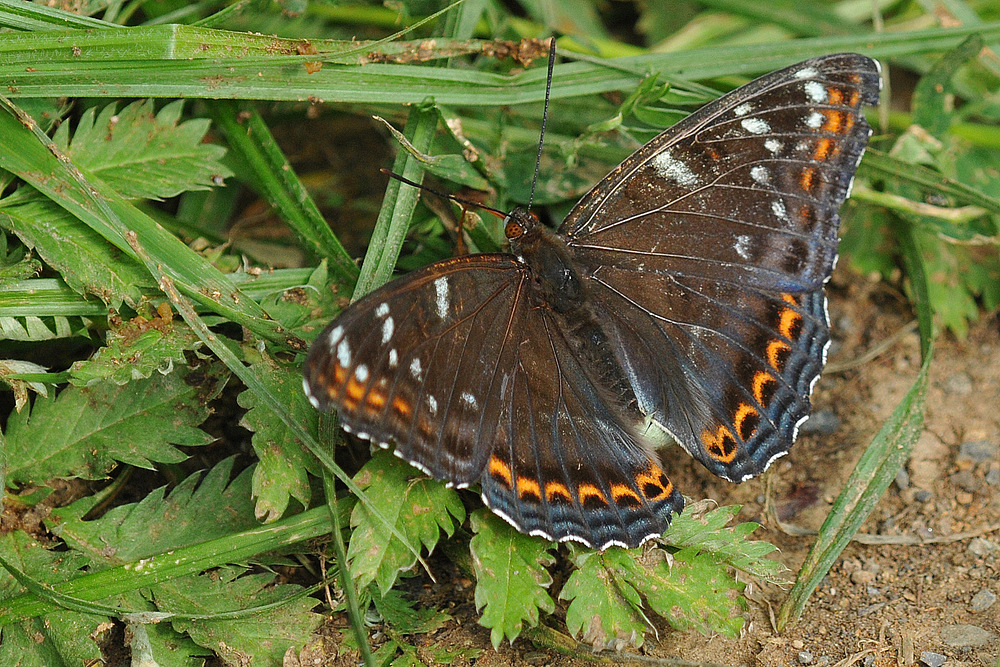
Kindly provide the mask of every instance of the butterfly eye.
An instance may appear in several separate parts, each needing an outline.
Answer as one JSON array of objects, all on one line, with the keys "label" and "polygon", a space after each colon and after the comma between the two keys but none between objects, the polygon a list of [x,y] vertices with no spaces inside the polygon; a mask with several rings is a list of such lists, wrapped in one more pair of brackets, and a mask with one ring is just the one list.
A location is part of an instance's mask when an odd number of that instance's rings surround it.
[{"label": "butterfly eye", "polygon": [[524,235],[524,228],[521,223],[513,219],[508,219],[508,220],[505,226],[505,237],[510,240],[517,239]]}]

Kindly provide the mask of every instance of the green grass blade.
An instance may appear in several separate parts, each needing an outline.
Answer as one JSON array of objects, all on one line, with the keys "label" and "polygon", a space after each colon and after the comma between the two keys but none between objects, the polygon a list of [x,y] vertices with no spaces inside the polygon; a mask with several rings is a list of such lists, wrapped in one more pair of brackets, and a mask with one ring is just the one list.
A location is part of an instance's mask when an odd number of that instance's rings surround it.
[{"label": "green grass blade", "polygon": [[334,477],[326,472],[323,477],[325,494],[333,526],[332,539],[342,588],[345,594],[349,618],[365,664],[370,667],[375,664],[368,636],[364,626],[364,617],[359,606],[354,577],[350,569],[343,539],[337,500]]},{"label": "green grass blade", "polygon": [[[410,222],[420,191],[395,179],[390,179],[357,284],[354,294],[355,299],[384,284],[391,276],[410,225]],[[423,109],[415,106],[411,109],[405,132],[406,137],[417,150],[423,153],[428,152],[435,133],[438,115],[432,108]],[[418,160],[404,150],[400,150],[393,165],[393,171],[412,181],[420,183],[425,170]]]},{"label": "green grass blade", "polygon": [[4,110],[0,115],[0,136],[4,136],[5,150],[0,153],[0,167],[16,174],[131,257],[138,258],[134,245],[141,244],[149,254],[147,268],[154,277],[163,272],[169,275],[195,300],[270,340],[285,341],[288,337],[275,322],[270,320],[257,303],[241,294],[238,287],[208,261],[193,251],[116,193],[85,174],[69,160],[26,114],[1,95],[0,104]]},{"label": "green grass blade", "polygon": [[922,432],[933,340],[932,315],[926,277],[921,257],[910,226],[902,223],[897,225],[920,327],[922,365],[915,382],[875,437],[855,467],[820,530],[817,539],[800,570],[788,597],[780,608],[777,618],[779,632],[798,619],[809,597],[829,570],[883,495],[909,457],[913,446]]},{"label": "green grass blade", "polygon": [[218,101],[210,105],[211,113],[216,125],[225,132],[230,146],[242,164],[251,170],[255,185],[299,237],[304,248],[317,256],[329,259],[329,268],[341,281],[349,284],[357,280],[358,268],[332,231],[313,200],[276,143],[269,129],[255,110],[246,111],[234,102]]},{"label": "green grass blade", "polygon": [[[336,64],[337,55],[291,55],[308,42],[287,39],[272,55],[257,55],[265,45],[241,34],[178,26],[162,26],[173,32],[157,34],[165,43],[150,42],[150,28],[122,28],[58,35],[45,33],[0,35],[0,75],[10,97],[179,97],[290,100],[322,99],[329,103],[418,104],[424,101],[430,88],[439,104],[490,106],[537,102],[544,98],[545,68],[532,68],[511,77],[481,71],[392,64],[358,64],[359,54],[338,57],[354,61],[354,65]],[[781,67],[818,53],[861,51],[878,58],[952,49],[970,35],[979,32],[986,41],[1000,39],[1000,21],[971,28],[940,29],[894,33],[865,33],[764,44],[707,48],[667,54],[648,54],[618,59],[608,66],[597,63],[564,63],[557,65],[552,88],[552,99],[633,89],[648,71],[699,80],[724,75],[757,73]],[[417,50],[420,42],[400,42],[392,47]],[[106,50],[103,58],[87,56],[92,47]],[[101,38],[86,49],[76,45],[84,40]],[[121,53],[129,53],[131,60],[117,60]],[[318,60],[325,63],[318,72],[313,66]],[[635,72],[633,77],[621,75],[623,69]],[[53,48],[59,51],[52,57],[44,54]]]},{"label": "green grass blade", "polygon": [[[79,577],[53,588],[56,592],[83,601],[96,601],[129,591],[146,588],[157,583],[198,572],[228,563],[246,562],[254,556],[325,535],[330,531],[330,518],[328,509],[323,506],[268,525],[191,546],[173,550],[134,562]],[[0,602],[0,627],[53,611],[54,605],[29,592]]]}]

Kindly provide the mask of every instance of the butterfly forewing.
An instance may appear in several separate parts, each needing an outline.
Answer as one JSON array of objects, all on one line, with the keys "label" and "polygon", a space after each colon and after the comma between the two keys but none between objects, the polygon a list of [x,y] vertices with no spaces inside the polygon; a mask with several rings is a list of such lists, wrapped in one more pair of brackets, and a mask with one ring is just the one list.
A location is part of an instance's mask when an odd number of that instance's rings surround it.
[{"label": "butterfly forewing", "polygon": [[376,290],[346,309],[318,338],[305,365],[305,391],[321,409],[337,408],[345,428],[381,444],[396,443],[398,454],[435,477],[463,486],[477,480],[491,449],[500,414],[498,392],[502,371],[510,366],[515,342],[511,335],[512,318],[527,271],[509,255],[474,255],[438,262]]},{"label": "butterfly forewing", "polygon": [[642,408],[716,474],[739,481],[759,473],[792,445],[798,424],[808,415],[810,390],[822,367],[829,334],[822,286],[836,261],[838,215],[870,132],[861,107],[877,102],[880,81],[876,62],[862,56],[844,54],[811,60],[762,77],[694,113],[639,150],[581,200],[561,227],[577,260],[592,279],[594,301],[621,329],[619,355],[631,369]]}]

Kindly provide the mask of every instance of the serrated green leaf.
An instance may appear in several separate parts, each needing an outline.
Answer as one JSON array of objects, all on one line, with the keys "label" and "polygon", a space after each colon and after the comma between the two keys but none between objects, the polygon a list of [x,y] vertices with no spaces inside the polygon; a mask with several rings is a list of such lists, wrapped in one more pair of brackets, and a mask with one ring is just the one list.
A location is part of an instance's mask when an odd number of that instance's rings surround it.
[{"label": "serrated green leaf", "polygon": [[76,318],[71,319],[59,316],[42,318],[30,316],[22,317],[0,317],[0,340],[33,341],[42,341],[85,335],[87,331],[87,325]]},{"label": "serrated green leaf", "polygon": [[155,286],[148,272],[137,262],[128,257],[69,212],[51,200],[35,195],[30,195],[13,203],[0,201],[0,224],[14,232],[27,246],[33,248],[49,266],[57,270],[66,284],[81,294],[93,294],[108,304],[116,307],[123,302],[135,306],[140,302],[142,289],[153,289]]},{"label": "serrated green leaf", "polygon": [[560,598],[573,599],[567,612],[567,623],[573,634],[582,633],[585,640],[600,648],[642,644],[644,632],[648,626],[642,606],[643,602],[679,630],[695,629],[704,634],[722,633],[728,636],[737,636],[744,623],[742,612],[744,603],[739,594],[745,586],[728,574],[725,562],[711,554],[703,553],[692,547],[670,555],[661,549],[639,550],[610,549],[602,553],[583,552],[573,559],[579,569],[572,574]]},{"label": "serrated green leaf", "polygon": [[939,59],[931,70],[918,83],[913,94],[912,105],[914,122],[935,137],[942,138],[948,130],[954,114],[950,112],[950,97],[954,95],[952,80],[959,68],[978,56],[984,44],[981,35],[975,34],[965,39],[962,43]]},{"label": "serrated green leaf", "polygon": [[[455,529],[454,517],[460,523],[465,519],[465,510],[455,490],[422,476],[418,471],[385,452],[378,452],[353,479],[366,492],[370,500],[399,531],[413,544],[422,544],[429,552],[433,550],[443,529],[449,537]],[[363,503],[358,503],[352,512],[351,523],[353,530],[347,555],[359,589],[374,581],[383,594],[393,587],[400,572],[411,569],[416,563],[416,556],[386,530],[386,526],[374,518]]]},{"label": "serrated green leaf", "polygon": [[30,256],[27,248],[19,243],[15,243],[13,247],[9,247],[9,239],[5,233],[0,233],[0,286],[11,285],[20,281],[35,277],[41,272],[42,266],[38,260]]},{"label": "serrated green leaf", "polygon": [[554,562],[551,543],[521,534],[491,512],[484,509],[471,514],[472,528],[476,534],[471,541],[470,546],[476,578],[475,602],[477,609],[483,611],[479,623],[491,630],[491,642],[496,649],[506,637],[511,643],[520,635],[526,622],[532,627],[538,624],[540,612],[552,613],[556,605],[546,589],[552,584],[552,578],[546,567]]},{"label": "serrated green leaf", "polygon": [[376,609],[383,620],[391,625],[396,633],[407,635],[430,633],[439,629],[452,618],[449,614],[430,607],[422,607],[415,609],[410,601],[406,599],[402,593],[394,588],[381,595],[373,595],[372,600]]},{"label": "serrated green leaf", "polygon": [[220,161],[225,152],[224,147],[202,142],[210,124],[207,119],[194,119],[178,124],[183,107],[183,101],[170,102],[156,114],[152,100],[134,102],[117,111],[117,103],[105,106],[98,114],[93,107],[83,113],[70,140],[68,122],[60,126],[53,139],[75,162],[128,199],[160,199],[175,196],[185,191],[210,189],[218,179],[230,177],[233,173]]},{"label": "serrated green leaf", "polygon": [[[176,620],[172,622],[175,630],[187,634],[200,645],[213,650],[225,661],[235,664],[243,664],[248,656],[254,656],[254,662],[281,664],[287,649],[300,650],[324,618],[311,612],[317,601],[306,597],[289,601],[277,608],[255,613],[251,619],[217,620]],[[218,569],[210,574],[176,579],[169,586],[157,587],[156,602],[160,608],[179,612],[211,615],[280,601],[299,591],[300,587],[287,584],[275,585],[273,574],[246,574],[244,568],[229,567]]]},{"label": "serrated green leaf", "polygon": [[147,380],[139,380],[123,387],[105,381],[91,387],[67,387],[58,396],[48,399],[38,397],[32,409],[11,416],[7,429],[8,483],[28,482],[42,484],[50,478],[101,478],[119,462],[149,468],[156,462],[180,462],[188,457],[173,445],[199,446],[207,444],[214,439],[197,427],[209,414],[197,396],[197,389],[184,383],[184,374],[178,371],[166,376],[155,374]]},{"label": "serrated green leaf", "polygon": [[[85,664],[100,659],[101,653],[92,637],[107,620],[104,616],[88,615],[65,611],[59,611],[33,619],[6,626],[2,630],[2,649],[0,653],[0,667],[48,667],[65,664]],[[42,584],[57,584],[82,573],[89,564],[86,558],[79,554],[71,552],[57,553],[45,548],[24,532],[12,531],[0,537],[0,549],[9,563],[23,573],[30,573],[31,578]],[[0,600],[6,600],[22,593],[24,589],[9,572],[0,567]]]},{"label": "serrated green leaf", "polygon": [[164,488],[154,490],[139,502],[113,507],[97,520],[83,520],[96,500],[89,496],[65,507],[53,509],[49,528],[76,552],[85,553],[95,563],[110,565],[135,561],[166,551],[204,542],[256,527],[258,523],[253,519],[250,492],[251,468],[231,480],[233,463],[232,458],[224,460],[206,472],[196,473],[185,478],[167,495]]},{"label": "serrated green leaf", "polygon": [[[290,498],[297,499],[305,507],[309,507],[311,495],[308,474],[320,475],[320,467],[315,459],[275,413],[268,407],[260,403],[256,395],[247,389],[238,396],[239,405],[248,410],[239,424],[252,432],[252,446],[260,459],[253,476],[253,493],[256,498],[255,515],[262,521],[269,522],[279,519],[286,511]],[[293,417],[308,430],[314,438],[318,438],[318,413],[309,403],[302,389],[301,370],[285,366],[266,356],[256,364],[257,376],[280,400]]]},{"label": "serrated green leaf", "polygon": [[693,547],[710,554],[719,561],[772,583],[787,583],[782,576],[788,570],[779,562],[765,557],[778,549],[768,542],[747,539],[760,525],[752,522],[728,526],[741,510],[740,506],[728,506],[697,514],[691,506],[675,517],[663,540],[675,547]]},{"label": "serrated green leaf", "polygon": [[712,554],[700,553],[693,547],[674,553],[672,563],[665,558],[652,567],[625,570],[630,581],[645,598],[650,607],[679,630],[695,629],[706,635],[720,633],[730,637],[737,637],[744,624],[745,601],[739,595],[746,586],[729,575],[725,563]]},{"label": "serrated green leaf", "polygon": [[610,549],[602,553],[587,550],[573,559],[577,569],[573,571],[559,595],[560,599],[571,601],[566,613],[566,622],[571,634],[596,647],[620,650],[630,645],[638,647],[642,645],[645,633],[650,627],[641,610],[642,598],[632,585],[616,585],[606,563],[624,558],[631,558],[629,552],[618,549]]},{"label": "serrated green leaf", "polygon": [[70,382],[81,387],[107,380],[119,385],[124,385],[136,380],[149,378],[155,371],[165,376],[174,371],[175,364],[179,367],[186,365],[185,351],[201,348],[201,341],[183,321],[166,321],[158,316],[151,320],[139,319],[131,320],[116,328],[109,330],[105,344],[91,359],[75,362],[71,367]]}]

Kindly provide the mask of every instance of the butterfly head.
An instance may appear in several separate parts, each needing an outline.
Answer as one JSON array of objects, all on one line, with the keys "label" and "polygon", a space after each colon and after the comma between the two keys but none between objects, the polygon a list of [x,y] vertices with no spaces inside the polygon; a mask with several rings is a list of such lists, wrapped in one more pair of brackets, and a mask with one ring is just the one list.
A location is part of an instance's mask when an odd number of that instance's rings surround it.
[{"label": "butterfly head", "polygon": [[528,234],[537,226],[541,224],[538,216],[534,213],[522,207],[516,207],[504,218],[505,228],[504,233],[509,242],[514,242],[518,241]]}]

